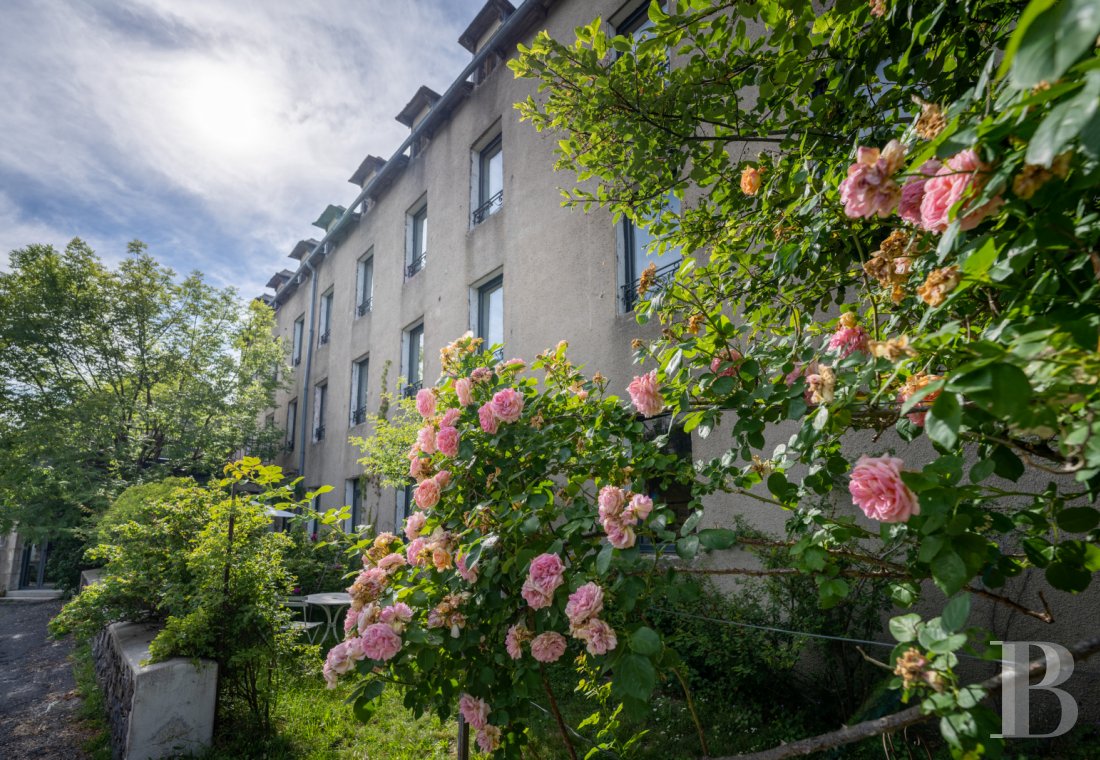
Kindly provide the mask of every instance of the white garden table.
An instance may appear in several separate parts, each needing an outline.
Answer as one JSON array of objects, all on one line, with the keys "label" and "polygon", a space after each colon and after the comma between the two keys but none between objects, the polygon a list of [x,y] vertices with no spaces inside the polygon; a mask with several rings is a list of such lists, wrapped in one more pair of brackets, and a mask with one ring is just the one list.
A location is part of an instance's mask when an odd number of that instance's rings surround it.
[{"label": "white garden table", "polygon": [[343,639],[343,630],[342,621],[339,612],[341,608],[349,607],[351,602],[347,592],[322,592],[306,595],[303,600],[306,604],[320,608],[325,615],[327,628],[332,634],[334,641],[338,642]]}]

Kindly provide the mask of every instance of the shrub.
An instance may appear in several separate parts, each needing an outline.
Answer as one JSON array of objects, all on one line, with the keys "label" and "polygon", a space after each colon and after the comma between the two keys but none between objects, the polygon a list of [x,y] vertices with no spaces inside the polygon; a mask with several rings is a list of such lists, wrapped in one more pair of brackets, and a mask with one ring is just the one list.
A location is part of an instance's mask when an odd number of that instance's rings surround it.
[{"label": "shrub", "polygon": [[283,554],[292,544],[289,536],[271,531],[266,507],[302,507],[305,502],[292,503],[290,486],[278,486],[282,478],[280,468],[260,466],[259,460],[247,458],[225,467],[226,477],[207,486],[185,485],[155,498],[141,500],[136,508],[143,520],[123,522],[112,532],[113,541],[94,548],[91,555],[107,560],[104,577],[67,604],[50,626],[55,635],[73,633],[86,640],[107,624],[119,620],[157,622],[164,626],[149,648],[153,662],[176,656],[210,658],[219,664],[219,711],[224,718],[244,710],[254,728],[268,729],[281,666],[293,660],[299,650],[288,627],[289,613],[279,600],[291,591],[293,578],[284,563]]}]

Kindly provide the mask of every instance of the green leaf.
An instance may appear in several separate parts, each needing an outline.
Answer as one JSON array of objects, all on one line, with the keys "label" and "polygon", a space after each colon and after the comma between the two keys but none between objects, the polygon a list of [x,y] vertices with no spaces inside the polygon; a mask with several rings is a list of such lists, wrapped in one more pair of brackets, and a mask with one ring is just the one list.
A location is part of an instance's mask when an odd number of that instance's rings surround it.
[{"label": "green leaf", "polygon": [[364,723],[369,721],[380,704],[379,700],[384,690],[384,682],[376,680],[372,680],[365,685],[355,697],[353,705],[353,712],[357,720]]},{"label": "green leaf", "polygon": [[1082,533],[1090,531],[1100,523],[1100,512],[1091,507],[1076,507],[1062,510],[1057,516],[1056,520],[1058,527],[1065,531],[1073,533]]},{"label": "green leaf", "polygon": [[[1031,88],[1044,81],[1053,84],[1081,55],[1094,46],[1100,31],[1100,5],[1093,0],[1065,0],[1053,4],[1046,0],[1034,0],[1021,18],[1022,23],[1026,18],[1031,23],[1018,27],[1009,46],[1009,51],[1015,49],[1011,77],[1013,84],[1020,89]],[[1035,7],[1039,13],[1033,13]]]},{"label": "green leaf", "polygon": [[1083,591],[1090,585],[1092,574],[1081,566],[1059,561],[1055,561],[1049,564],[1045,570],[1046,578],[1052,587],[1064,591],[1075,593]]},{"label": "green leaf", "polygon": [[1050,167],[1054,157],[1063,151],[1085,128],[1100,108],[1100,72],[1093,71],[1087,78],[1085,87],[1075,97],[1052,108],[1040,124],[1029,143],[1025,161],[1029,164],[1033,164]]},{"label": "green leaf", "polygon": [[698,536],[701,546],[709,551],[725,549],[729,548],[737,542],[737,535],[735,531],[727,529],[706,529],[699,531]]},{"label": "green leaf", "polygon": [[968,399],[999,417],[1013,417],[1025,409],[1031,398],[1032,392],[1028,378],[1019,367],[1005,363],[994,363],[972,370],[952,379],[947,386],[950,390],[963,393]]},{"label": "green leaf", "polygon": [[952,598],[944,608],[941,617],[944,626],[947,631],[954,632],[962,629],[965,625],[970,613],[971,603],[971,596],[967,593],[962,593]]},{"label": "green leaf", "polygon": [[1032,0],[1017,20],[1014,32],[1006,46],[1003,59],[996,75],[996,79],[1000,80],[1009,72],[1021,43],[1029,27],[1047,9],[1054,4],[1055,0]]},{"label": "green leaf", "polygon": [[614,669],[613,682],[619,693],[643,701],[647,701],[656,683],[656,672],[649,658],[635,653],[626,653],[619,658]]},{"label": "green leaf", "polygon": [[603,546],[597,555],[595,564],[597,574],[601,576],[607,575],[612,559],[614,547],[609,543]]},{"label": "green leaf", "polygon": [[679,539],[676,543],[676,550],[678,555],[685,560],[691,560],[697,555],[700,543],[698,535],[692,535]]},{"label": "green leaf", "polygon": [[947,595],[952,595],[959,591],[966,583],[970,576],[963,560],[952,548],[946,545],[931,563],[931,570],[934,582]]},{"label": "green leaf", "polygon": [[900,643],[907,643],[916,640],[917,636],[917,628],[921,621],[920,615],[915,613],[910,613],[905,615],[892,618],[889,622],[889,630],[896,640]]},{"label": "green leaf", "polygon": [[1013,452],[1008,447],[1001,445],[997,445],[993,451],[992,458],[995,464],[994,471],[998,476],[1014,482],[1018,480],[1023,474],[1025,470],[1022,460]]},{"label": "green leaf", "polygon": [[630,646],[633,651],[648,657],[655,657],[661,652],[662,646],[660,636],[650,628],[644,626],[637,629],[630,637]]},{"label": "green leaf", "polygon": [[926,433],[931,440],[946,449],[954,449],[958,442],[958,433],[961,422],[961,408],[954,394],[945,392],[936,399],[925,421],[925,427]]}]

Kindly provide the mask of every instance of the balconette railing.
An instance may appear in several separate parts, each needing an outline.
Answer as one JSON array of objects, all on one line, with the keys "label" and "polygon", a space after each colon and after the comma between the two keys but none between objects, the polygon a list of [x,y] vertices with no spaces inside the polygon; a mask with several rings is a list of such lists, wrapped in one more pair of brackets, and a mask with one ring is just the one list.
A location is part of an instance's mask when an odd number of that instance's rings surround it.
[{"label": "balconette railing", "polygon": [[503,190],[500,190],[483,203],[472,212],[472,222],[475,226],[481,223],[490,215],[495,212],[502,206],[503,200]]}]

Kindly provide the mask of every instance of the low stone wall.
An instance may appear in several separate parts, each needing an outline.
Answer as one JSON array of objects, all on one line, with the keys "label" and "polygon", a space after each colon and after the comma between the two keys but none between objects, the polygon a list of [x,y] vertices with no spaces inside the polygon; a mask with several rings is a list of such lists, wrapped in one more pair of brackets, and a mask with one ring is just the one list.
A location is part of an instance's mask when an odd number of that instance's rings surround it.
[{"label": "low stone wall", "polygon": [[155,664],[141,665],[149,656],[149,644],[158,632],[154,626],[131,623],[116,623],[105,629],[93,643],[97,679],[104,691],[112,742],[113,757],[117,760],[151,760],[195,753],[210,745],[213,732],[218,667],[213,662],[176,658]]}]

